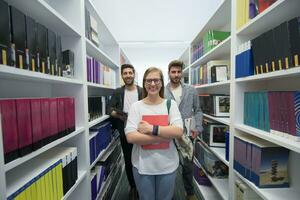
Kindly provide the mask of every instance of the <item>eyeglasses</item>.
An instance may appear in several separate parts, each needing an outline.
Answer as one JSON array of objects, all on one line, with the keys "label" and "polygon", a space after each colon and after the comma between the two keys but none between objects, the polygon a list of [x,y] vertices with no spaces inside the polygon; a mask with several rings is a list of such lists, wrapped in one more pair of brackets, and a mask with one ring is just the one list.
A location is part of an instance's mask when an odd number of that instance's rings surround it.
[{"label": "eyeglasses", "polygon": [[157,85],[161,83],[161,79],[145,79],[145,83],[148,85],[151,85],[152,83],[153,81],[155,85]]}]

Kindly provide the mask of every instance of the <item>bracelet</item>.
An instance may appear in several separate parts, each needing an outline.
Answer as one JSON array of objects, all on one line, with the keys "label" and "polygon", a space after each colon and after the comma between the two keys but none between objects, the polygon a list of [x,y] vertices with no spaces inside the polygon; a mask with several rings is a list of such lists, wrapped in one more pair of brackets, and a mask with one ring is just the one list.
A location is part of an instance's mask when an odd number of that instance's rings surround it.
[{"label": "bracelet", "polygon": [[155,136],[159,135],[158,134],[158,130],[159,126],[155,125],[153,125],[152,135]]}]

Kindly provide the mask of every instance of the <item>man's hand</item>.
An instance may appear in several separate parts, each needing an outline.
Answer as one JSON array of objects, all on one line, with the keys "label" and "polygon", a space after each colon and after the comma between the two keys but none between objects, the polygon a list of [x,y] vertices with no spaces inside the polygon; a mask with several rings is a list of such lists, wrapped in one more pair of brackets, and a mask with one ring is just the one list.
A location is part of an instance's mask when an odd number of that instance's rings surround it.
[{"label": "man's hand", "polygon": [[154,126],[145,121],[141,121],[138,125],[138,132],[143,133],[141,134],[146,134],[151,135],[152,133],[153,127]]},{"label": "man's hand", "polygon": [[199,132],[195,130],[191,130],[191,136],[194,140],[199,134]]},{"label": "man's hand", "polygon": [[127,116],[125,115],[121,115],[115,111],[112,111],[111,116],[117,118],[118,118],[123,121],[126,122],[127,118]]}]

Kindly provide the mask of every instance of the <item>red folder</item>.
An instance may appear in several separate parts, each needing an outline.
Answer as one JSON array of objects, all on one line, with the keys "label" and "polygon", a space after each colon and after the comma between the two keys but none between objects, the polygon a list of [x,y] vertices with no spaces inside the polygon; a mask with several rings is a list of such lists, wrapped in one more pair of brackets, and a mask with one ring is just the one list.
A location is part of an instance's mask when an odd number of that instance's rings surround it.
[{"label": "red folder", "polygon": [[41,108],[41,100],[39,99],[31,99],[31,113],[32,131],[33,149],[35,150],[41,147],[42,145],[43,134],[42,133],[42,127]]},{"label": "red folder", "polygon": [[7,163],[17,158],[18,156],[18,135],[17,126],[16,107],[15,100],[9,99],[11,100],[0,100],[0,108],[2,127],[2,131],[3,143],[5,158],[5,163]]},{"label": "red folder", "polygon": [[64,106],[65,108],[64,102],[64,98],[57,98],[57,102],[58,104],[57,109],[58,119],[57,117],[58,123],[58,129],[59,135],[60,137],[64,136],[66,132],[65,133],[66,128],[65,119],[65,115]]},{"label": "red folder", "polygon": [[57,107],[57,100],[56,98],[53,98],[49,99],[49,106],[50,110],[49,108],[50,114],[50,133],[52,140],[56,140],[58,137],[58,123],[57,116],[58,118],[57,110],[58,112]]},{"label": "red folder", "polygon": [[[164,126],[168,126],[168,115],[143,115],[142,120],[147,122],[152,125]],[[142,148],[146,150],[163,149],[168,149],[170,144],[170,142],[163,142],[159,143],[145,145],[142,145]]]},{"label": "red folder", "polygon": [[71,107],[70,103],[71,105],[70,99],[69,97],[65,97],[64,100],[64,107],[65,123],[68,135],[70,132],[71,134],[71,128],[72,124],[71,119],[72,121],[71,114]]},{"label": "red folder", "polygon": [[50,136],[50,115],[49,108],[49,100],[48,98],[45,98],[41,99],[41,107],[42,125],[42,129],[43,141],[43,145],[45,145],[51,142]]},{"label": "red folder", "polygon": [[22,156],[32,152],[32,131],[31,120],[31,116],[30,99],[17,99],[16,102],[17,118],[18,130],[18,134],[19,154]]}]

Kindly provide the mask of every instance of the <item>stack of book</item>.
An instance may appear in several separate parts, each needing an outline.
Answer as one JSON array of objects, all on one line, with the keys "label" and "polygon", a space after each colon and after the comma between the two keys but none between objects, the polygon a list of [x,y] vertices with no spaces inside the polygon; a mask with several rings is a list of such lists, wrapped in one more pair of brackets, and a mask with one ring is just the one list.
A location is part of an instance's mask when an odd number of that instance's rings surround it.
[{"label": "stack of book", "polygon": [[201,109],[203,112],[203,113],[217,117],[229,117],[230,113],[230,96],[222,94],[199,94],[199,100]]},{"label": "stack of book", "polygon": [[25,155],[49,143],[74,131],[75,131],[75,103],[73,97],[64,97],[62,98],[56,98],[12,99],[4,99],[0,100],[0,112],[2,116],[2,123],[3,141],[5,157],[5,164],[17,158]]},{"label": "stack of book", "polygon": [[75,183],[78,177],[77,156],[77,148],[73,147],[57,147],[48,151],[36,158],[19,167],[20,169],[13,170],[7,178],[7,199],[11,200],[16,199],[51,199],[60,200],[70,189]]},{"label": "stack of book", "polygon": [[98,27],[98,23],[96,19],[91,15],[87,8],[85,8],[85,29],[86,37],[91,41],[98,47],[99,45],[99,40]]},{"label": "stack of book", "polygon": [[288,161],[289,157],[289,150],[253,136],[245,136],[234,137],[234,145],[235,149],[234,154],[234,168],[237,172],[260,188],[266,188],[289,187]]}]

